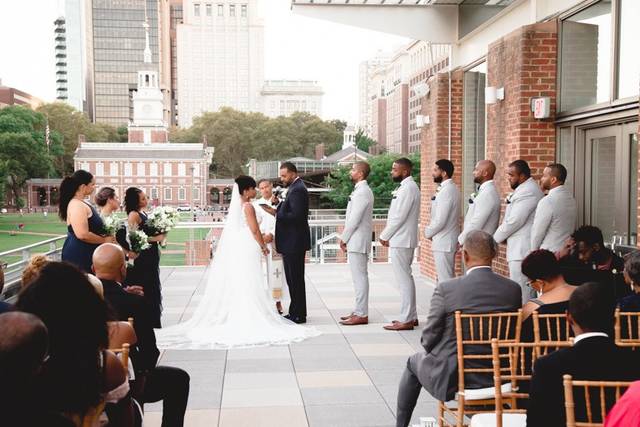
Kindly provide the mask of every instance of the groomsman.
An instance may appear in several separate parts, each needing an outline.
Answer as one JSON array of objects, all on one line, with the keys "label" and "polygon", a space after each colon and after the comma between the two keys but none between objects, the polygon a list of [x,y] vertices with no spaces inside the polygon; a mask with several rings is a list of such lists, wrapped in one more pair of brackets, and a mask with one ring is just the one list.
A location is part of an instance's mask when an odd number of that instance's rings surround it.
[{"label": "groomsman", "polygon": [[373,222],[373,210],[374,196],[366,180],[371,171],[368,163],[361,161],[353,164],[350,174],[351,180],[356,184],[349,198],[346,214],[345,226],[341,235],[340,246],[342,250],[347,252],[353,282],[355,290],[355,308],[350,315],[341,317],[340,323],[344,325],[359,325],[368,324],[368,313],[369,283],[367,266],[368,262],[368,255],[371,249]]},{"label": "groomsman", "polygon": [[435,194],[431,199],[431,222],[425,229],[425,238],[432,240],[432,248],[438,280],[440,282],[454,278],[455,256],[457,239],[460,232],[459,222],[460,202],[460,194],[458,188],[451,179],[454,171],[454,166],[452,162],[446,159],[441,159],[435,162],[432,172],[433,182],[439,184]]},{"label": "groomsman", "polygon": [[531,249],[531,234],[535,211],[538,203],[543,197],[543,193],[531,175],[529,166],[525,160],[516,160],[509,165],[507,173],[510,186],[514,191],[507,196],[506,201],[507,205],[503,221],[494,234],[494,238],[497,243],[507,242],[507,258],[511,280],[520,284],[522,291],[523,304],[535,296],[535,291],[527,286],[527,278],[522,274],[521,267],[522,261],[529,253]]},{"label": "groomsman", "polygon": [[489,160],[479,160],[473,171],[474,183],[479,185],[478,191],[472,194],[468,200],[468,209],[464,221],[463,231],[458,238],[459,245],[462,246],[468,233],[473,230],[480,230],[492,235],[496,230],[498,226],[500,215],[500,197],[497,191],[493,180],[496,170],[495,164]]},{"label": "groomsman", "polygon": [[565,242],[575,230],[577,213],[577,206],[574,197],[564,184],[567,177],[567,170],[562,164],[557,163],[546,166],[540,181],[540,185],[543,191],[548,191],[548,195],[541,199],[537,206],[531,233],[531,250],[544,249],[555,252],[563,248]]},{"label": "groomsman", "polygon": [[399,321],[394,320],[392,324],[383,326],[387,330],[410,330],[418,325],[416,306],[416,296],[415,283],[412,274],[411,266],[418,240],[418,225],[420,202],[420,190],[411,175],[413,164],[408,158],[399,158],[393,164],[391,174],[393,181],[401,183],[399,188],[394,191],[386,226],[379,236],[379,240],[382,245],[389,248],[389,255],[395,277],[401,292],[401,316]]}]

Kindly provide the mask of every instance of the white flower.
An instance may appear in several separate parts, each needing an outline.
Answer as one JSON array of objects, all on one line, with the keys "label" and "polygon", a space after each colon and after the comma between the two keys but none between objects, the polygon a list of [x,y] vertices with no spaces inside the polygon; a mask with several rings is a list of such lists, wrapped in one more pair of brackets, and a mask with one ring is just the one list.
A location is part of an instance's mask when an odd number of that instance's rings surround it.
[{"label": "white flower", "polygon": [[166,233],[176,226],[180,219],[179,214],[173,207],[157,207],[149,214],[146,225],[151,230],[153,234],[157,235]]},{"label": "white flower", "polygon": [[474,192],[470,194],[468,202],[470,203],[468,204],[473,204],[475,199],[477,196],[477,192]]},{"label": "white flower", "polygon": [[150,247],[147,234],[141,230],[135,229],[130,229],[128,235],[128,239],[130,243],[132,251],[138,253]]},{"label": "white flower", "polygon": [[505,199],[505,202],[508,204],[510,204],[514,193],[512,192],[510,193],[508,193]]},{"label": "white flower", "polygon": [[124,221],[120,219],[113,215],[101,218],[103,219],[103,228],[106,235],[114,236],[121,227]]}]

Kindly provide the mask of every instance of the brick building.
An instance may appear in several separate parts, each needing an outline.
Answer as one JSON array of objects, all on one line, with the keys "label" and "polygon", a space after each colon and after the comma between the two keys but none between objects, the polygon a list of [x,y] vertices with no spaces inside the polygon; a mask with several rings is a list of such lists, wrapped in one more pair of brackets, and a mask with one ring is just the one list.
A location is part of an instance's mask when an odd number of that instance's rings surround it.
[{"label": "brick building", "polygon": [[12,87],[4,86],[0,79],[0,108],[7,106],[14,105],[23,105],[35,109],[42,104],[41,100],[25,92],[19,90]]},{"label": "brick building", "polygon": [[[496,185],[503,196],[510,192],[504,172],[510,162],[519,158],[529,161],[535,178],[539,178],[544,166],[554,160],[563,163],[569,171],[568,183],[578,203],[578,223],[600,226],[608,242],[614,238],[626,244],[637,245],[640,166],[638,162],[638,95],[640,87],[640,65],[636,45],[640,32],[637,22],[640,15],[640,3],[633,0],[537,0],[486,2],[429,2],[425,4],[375,0],[365,6],[344,0],[295,0],[292,11],[440,44],[451,44],[451,72],[436,74],[426,80],[430,91],[420,100],[422,115],[430,118],[421,131],[422,179],[421,225],[430,222],[430,199],[435,189],[429,170],[437,158],[450,158],[455,164],[454,180],[463,191],[461,222],[467,207],[468,194],[474,190],[471,174],[476,161],[487,157],[497,164]],[[422,239],[421,244],[421,271],[431,277],[435,274],[429,241]],[[532,102],[540,97],[550,113],[540,118],[533,117]],[[496,264],[501,272],[507,272],[503,251]]]}]

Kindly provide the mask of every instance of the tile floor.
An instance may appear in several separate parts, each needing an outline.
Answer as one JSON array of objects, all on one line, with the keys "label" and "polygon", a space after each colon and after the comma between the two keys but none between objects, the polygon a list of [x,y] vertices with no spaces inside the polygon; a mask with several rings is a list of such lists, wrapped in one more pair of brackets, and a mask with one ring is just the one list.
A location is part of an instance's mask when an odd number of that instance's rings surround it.
[{"label": "tile floor", "polygon": [[[345,327],[338,324],[339,317],[350,312],[353,302],[353,290],[348,266],[343,264],[309,265],[306,270],[308,323],[324,332],[321,336],[288,346],[218,351],[167,350],[162,353],[160,363],[185,369],[192,376],[186,426],[263,427],[350,427],[394,426],[398,382],[409,355],[420,349],[420,327],[413,331],[392,332],[383,330],[382,325],[394,319],[400,304],[400,295],[395,287],[390,264],[370,264],[370,325]],[[188,268],[162,268],[164,304],[163,324],[170,325],[190,316],[204,293],[206,272],[204,268]],[[418,274],[417,265],[414,271],[416,280],[420,321],[423,326],[434,285]],[[436,402],[423,390],[412,422],[418,424],[418,416],[436,416]],[[161,403],[146,406],[145,427],[161,426]]]}]

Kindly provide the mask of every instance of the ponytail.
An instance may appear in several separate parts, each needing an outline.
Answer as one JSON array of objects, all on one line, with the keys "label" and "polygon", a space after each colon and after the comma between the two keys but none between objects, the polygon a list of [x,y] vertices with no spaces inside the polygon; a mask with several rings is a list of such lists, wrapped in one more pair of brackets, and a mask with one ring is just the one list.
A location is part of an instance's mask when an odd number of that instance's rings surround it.
[{"label": "ponytail", "polygon": [[59,216],[63,221],[67,221],[67,209],[70,202],[75,196],[78,189],[81,185],[88,185],[93,179],[93,174],[81,169],[76,171],[70,176],[65,177],[62,181],[60,186],[59,207]]}]

